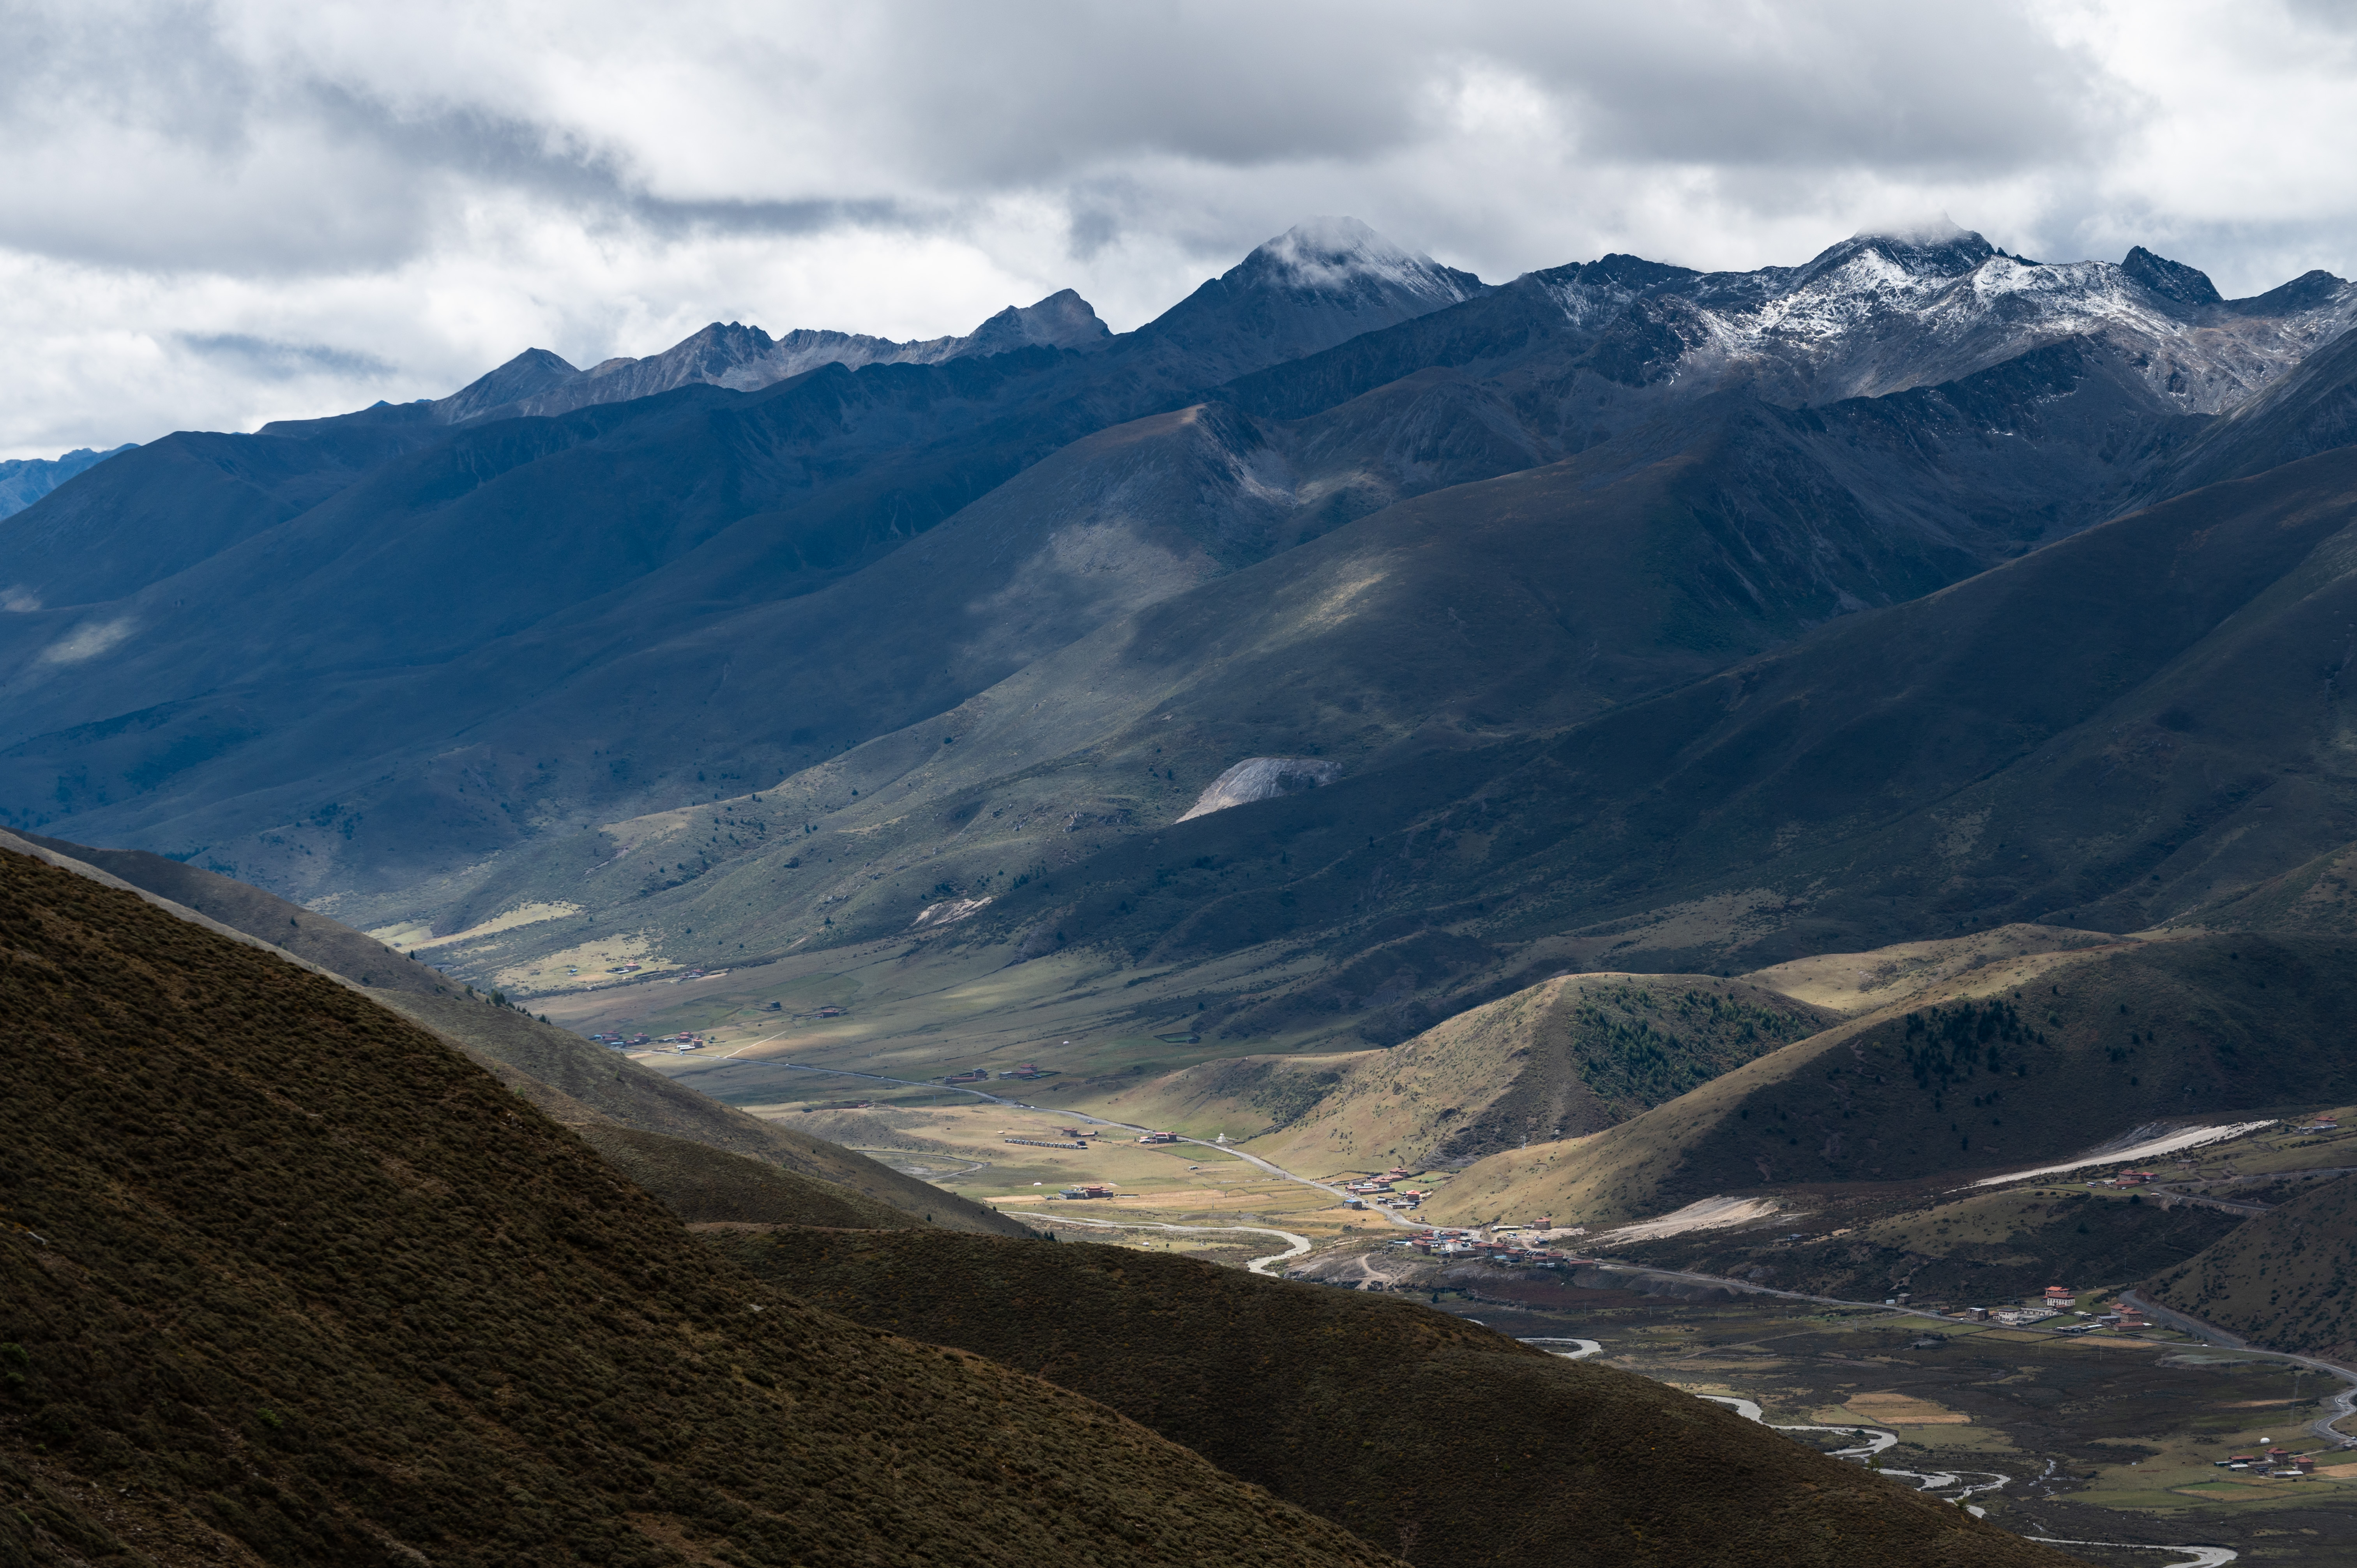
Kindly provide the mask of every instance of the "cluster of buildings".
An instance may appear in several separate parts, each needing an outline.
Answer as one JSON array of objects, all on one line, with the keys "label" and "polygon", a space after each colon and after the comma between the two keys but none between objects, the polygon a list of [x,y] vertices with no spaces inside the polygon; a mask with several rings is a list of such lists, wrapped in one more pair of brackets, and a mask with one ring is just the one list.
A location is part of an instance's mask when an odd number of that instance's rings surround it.
[{"label": "cluster of buildings", "polygon": [[[1042,1078],[1059,1075],[1059,1069],[1047,1069],[1028,1061],[995,1074],[1000,1079],[1035,1080]],[[977,1069],[944,1076],[940,1081],[947,1085],[959,1085],[986,1081],[995,1076],[988,1069]],[[841,1009],[834,1009],[834,1014],[840,1016]],[[829,1015],[823,1010],[820,1015]]]},{"label": "cluster of buildings", "polygon": [[1346,1184],[1346,1205],[1352,1208],[1365,1208],[1367,1199],[1372,1199],[1379,1207],[1402,1210],[1414,1210],[1430,1194],[1424,1189],[1395,1188],[1394,1184],[1408,1176],[1410,1173],[1405,1167],[1395,1167],[1379,1176]]},{"label": "cluster of buildings", "polygon": [[1432,1257],[1458,1258],[1512,1265],[1554,1268],[1579,1261],[1567,1254],[1526,1241],[1531,1231],[1523,1226],[1511,1225],[1493,1227],[1486,1237],[1478,1230],[1438,1229],[1395,1242]]},{"label": "cluster of buildings", "polygon": [[592,1042],[624,1051],[644,1048],[669,1047],[675,1055],[705,1048],[712,1043],[707,1036],[685,1032],[654,1038],[645,1034],[597,1033],[587,1036]]},{"label": "cluster of buildings", "polygon": [[1111,1198],[1115,1195],[1115,1187],[1109,1184],[1081,1184],[1063,1188],[1056,1197],[1065,1199]]},{"label": "cluster of buildings", "polygon": [[[2066,1333],[2085,1333],[2103,1326],[2135,1332],[2152,1326],[2144,1310],[2126,1303],[2116,1303],[2109,1310],[2093,1314],[2075,1309],[2076,1294],[2066,1286],[2047,1286],[2041,1298],[2011,1309],[1969,1308],[1962,1316],[1968,1321],[1993,1322],[2008,1326],[2030,1326],[2070,1313],[2087,1321],[2067,1325],[2055,1331]],[[1897,1299],[1903,1304],[1905,1296]]]},{"label": "cluster of buildings", "polygon": [[2317,1462],[2312,1455],[2295,1454],[2278,1445],[2267,1447],[2262,1455],[2238,1455],[2215,1462],[2216,1467],[2256,1471],[2275,1478],[2297,1480],[2314,1473]]}]

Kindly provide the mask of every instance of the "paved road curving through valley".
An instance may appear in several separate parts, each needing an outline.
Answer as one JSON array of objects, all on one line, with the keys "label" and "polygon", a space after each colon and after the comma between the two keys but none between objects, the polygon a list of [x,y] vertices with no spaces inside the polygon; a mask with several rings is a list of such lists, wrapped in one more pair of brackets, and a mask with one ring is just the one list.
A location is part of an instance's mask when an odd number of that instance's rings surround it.
[{"label": "paved road curving through valley", "polygon": [[2170,1563],[2155,1565],[2155,1568],[2220,1568],[2237,1560],[2239,1553],[2233,1549],[2218,1546],[2185,1544],[2163,1545],[2110,1541],[2096,1541],[2042,1537],[2023,1537],[2042,1543],[2080,1546],[2096,1546],[2124,1549],[2183,1552],[2191,1554]]},{"label": "paved road curving through valley", "polygon": [[1060,1214],[1053,1217],[1056,1222],[1085,1225],[1107,1229],[1129,1229],[1186,1233],[1223,1232],[1246,1232],[1277,1237],[1290,1243],[1286,1251],[1249,1261],[1246,1266],[1250,1272],[1265,1274],[1271,1271],[1269,1266],[1286,1262],[1308,1252],[1313,1244],[1308,1238],[1268,1227],[1238,1225],[1189,1225],[1156,1222],[1118,1222]]},{"label": "paved road curving through valley", "polygon": [[[1601,1353],[1603,1348],[1599,1342],[1593,1339],[1574,1337],[1524,1337],[1520,1341],[1541,1348],[1549,1354],[1570,1359],[1583,1359]],[[1555,1348],[1565,1344],[1575,1348],[1570,1349]]]}]

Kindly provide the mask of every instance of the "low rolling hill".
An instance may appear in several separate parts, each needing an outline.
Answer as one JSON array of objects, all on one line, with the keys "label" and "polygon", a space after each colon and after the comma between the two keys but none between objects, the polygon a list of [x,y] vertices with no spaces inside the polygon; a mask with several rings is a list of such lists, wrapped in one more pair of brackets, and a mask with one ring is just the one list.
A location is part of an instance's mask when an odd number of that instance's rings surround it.
[{"label": "low rolling hill", "polygon": [[1254,1152],[1289,1165],[1322,1172],[1406,1163],[1414,1168],[1473,1160],[1524,1143],[1599,1132],[1832,1023],[1835,1015],[1755,983],[1711,976],[1600,973],[1557,977],[1458,1015],[1390,1049],[1330,1056],[1251,1057],[1211,1061],[1125,1089],[1100,1102],[1109,1114],[1191,1131],[1209,1127],[1249,1136]]},{"label": "low rolling hill", "polygon": [[2112,934],[2045,925],[2017,923],[1967,935],[1898,943],[1864,952],[1824,953],[1772,965],[1744,977],[1750,982],[1846,1017],[1899,1004],[1954,983],[1993,964],[2031,954],[2108,945],[2119,940]]},{"label": "low rolling hill", "polygon": [[2264,1347],[2348,1359],[2357,1354],[2357,1176],[2315,1186],[2233,1230],[2182,1265],[2158,1274],[2145,1292],[2162,1305],[2173,1307]]},{"label": "low rolling hill", "polygon": [[[1883,1300],[1906,1290],[1916,1306],[1994,1307],[2038,1298],[2050,1284],[2087,1292],[2118,1288],[2177,1267],[2235,1233],[2244,1219],[2217,1208],[2143,1200],[2139,1194],[2096,1193],[2075,1186],[2006,1187],[1992,1192],[1932,1195],[1900,1189],[1895,1212],[1879,1219],[1845,1211],[1841,1218],[1863,1222],[1828,1229],[1821,1213],[1803,1241],[1786,1243],[1772,1238],[1782,1228],[1697,1231],[1663,1241],[1614,1247],[1616,1253],[1683,1270],[1725,1275],[1777,1289],[1857,1301]],[[1851,1188],[1854,1208],[1871,1208],[1878,1194]]]},{"label": "low rolling hill", "polygon": [[1366,1565],[1393,1561],[1338,1526],[1285,1504],[1099,1404],[986,1359],[881,1334],[807,1305],[725,1262],[591,1150],[441,1042],[348,987],[165,913],[130,894],[14,853],[0,853],[0,995],[16,1037],[0,1068],[0,1454],[11,1498],[0,1531],[11,1562],[646,1564],[952,1562]]},{"label": "low rolling hill", "polygon": [[1565,1361],[1419,1304],[1264,1278],[1187,1259],[1086,1244],[1051,1245],[906,1231],[854,1233],[710,1231],[705,1239],[749,1272],[875,1328],[974,1351],[1085,1393],[1271,1490],[1428,1568],[1699,1563],[1725,1565],[2061,1563],[2060,1553],[1996,1530],[1953,1508],[1762,1432],[1720,1407],[1613,1367]]},{"label": "low rolling hill", "polygon": [[1707,1197],[1778,1197],[1824,1184],[1958,1182],[2072,1155],[2138,1125],[2262,1112],[2289,1104],[2346,1101],[2357,1086],[2357,949],[2333,940],[2238,934],[2167,939],[2023,955],[1981,970],[1905,1007],[1885,1007],[1768,1055],[1602,1133],[1489,1156],[1454,1179],[1426,1212],[1458,1220],[1542,1213],[1593,1223],[1659,1216]]}]

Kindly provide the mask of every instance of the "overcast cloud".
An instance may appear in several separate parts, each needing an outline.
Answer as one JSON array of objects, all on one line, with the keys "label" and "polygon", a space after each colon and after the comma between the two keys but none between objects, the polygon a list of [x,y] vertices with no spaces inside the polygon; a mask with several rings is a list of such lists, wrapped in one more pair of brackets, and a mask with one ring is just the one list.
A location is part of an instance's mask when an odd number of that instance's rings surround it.
[{"label": "overcast cloud", "polygon": [[16,372],[0,388],[0,456],[30,456],[444,393],[529,345],[581,362],[659,350],[711,319],[935,337],[1070,285],[1127,329],[1302,217],[1342,212],[1489,280],[1620,250],[1706,268],[1796,263],[1851,231],[1945,215],[2039,259],[2116,258],[2139,242],[2207,270],[2229,295],[2257,292],[2311,267],[2357,270],[2357,22],[2330,0],[1931,5],[1659,0],[1652,4],[542,4],[0,3],[13,59],[0,83],[0,312]]}]

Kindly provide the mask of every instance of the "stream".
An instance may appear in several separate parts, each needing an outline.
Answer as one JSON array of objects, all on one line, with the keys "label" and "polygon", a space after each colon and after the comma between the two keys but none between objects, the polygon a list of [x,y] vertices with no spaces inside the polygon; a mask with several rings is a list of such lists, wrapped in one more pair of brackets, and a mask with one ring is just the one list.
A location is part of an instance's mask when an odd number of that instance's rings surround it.
[{"label": "stream", "polygon": [[[1986,1518],[1986,1509],[1967,1500],[1978,1493],[1998,1490],[2008,1484],[2010,1477],[1993,1472],[1953,1471],[1918,1472],[1880,1466],[1878,1474],[1915,1481],[1920,1491],[1939,1495],[1977,1517]],[[1741,1417],[1780,1432],[1820,1432],[1846,1433],[1867,1440],[1859,1445],[1833,1451],[1834,1457],[1868,1459],[1899,1443],[1896,1434],[1860,1426],[1785,1425],[1768,1423],[1758,1402],[1738,1397],[1701,1395],[1704,1399],[1730,1407]],[[2155,1568],[2219,1568],[2236,1560],[2238,1553],[2233,1549],[2212,1545],[2107,1542],[2042,1537],[2023,1537],[2050,1544],[2111,1547],[2189,1553],[2177,1561]]]}]

